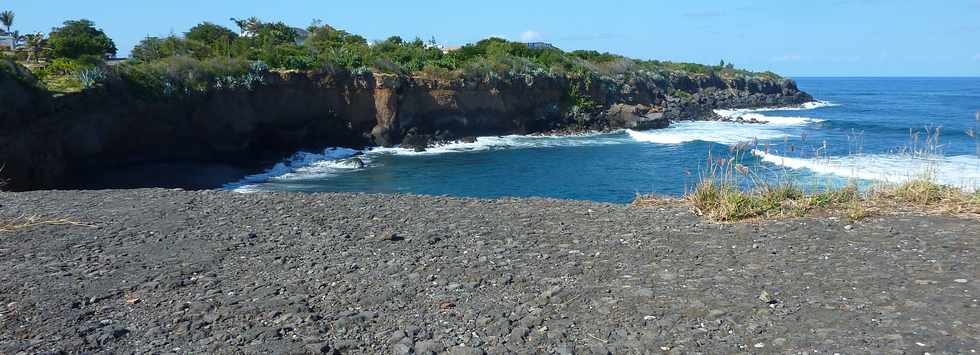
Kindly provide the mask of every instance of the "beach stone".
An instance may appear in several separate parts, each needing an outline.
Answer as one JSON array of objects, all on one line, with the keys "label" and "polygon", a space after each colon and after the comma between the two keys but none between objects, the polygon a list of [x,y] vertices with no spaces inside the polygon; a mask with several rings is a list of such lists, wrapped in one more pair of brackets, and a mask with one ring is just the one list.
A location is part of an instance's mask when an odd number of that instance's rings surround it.
[{"label": "beach stone", "polygon": [[[861,233],[842,237],[838,222],[815,219],[789,219],[733,225],[706,223],[684,205],[647,208],[590,202],[508,198],[492,200],[425,196],[330,193],[302,194],[242,194],[223,191],[136,190],[118,191],[48,191],[1,194],[0,220],[11,215],[67,216],[102,225],[97,229],[68,225],[45,226],[0,234],[0,263],[0,353],[44,353],[58,350],[100,353],[319,353],[433,353],[641,353],[649,349],[680,353],[788,352],[820,345],[844,353],[902,353],[919,341],[932,353],[969,351],[977,303],[970,296],[975,282],[968,277],[980,269],[980,236],[974,220],[955,216],[886,214],[860,223]],[[385,230],[411,236],[420,242],[394,243],[377,239]]]}]

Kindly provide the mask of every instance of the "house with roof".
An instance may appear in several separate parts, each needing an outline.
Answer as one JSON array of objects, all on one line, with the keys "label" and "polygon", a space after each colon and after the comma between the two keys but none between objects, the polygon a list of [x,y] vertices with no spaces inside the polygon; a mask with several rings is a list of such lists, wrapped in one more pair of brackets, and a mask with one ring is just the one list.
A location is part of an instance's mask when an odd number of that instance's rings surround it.
[{"label": "house with roof", "polygon": [[305,29],[294,27],[290,28],[295,32],[296,36],[296,44],[298,45],[302,45],[305,43],[306,39],[310,37],[311,33]]},{"label": "house with roof", "polygon": [[15,49],[16,43],[16,38],[10,35],[6,34],[0,34],[0,49],[11,50]]},{"label": "house with roof", "polygon": [[528,43],[527,44],[528,48],[533,49],[559,49],[553,45],[549,43],[543,42],[530,42]]},{"label": "house with roof", "polygon": [[463,48],[461,47],[463,46],[443,46],[440,48],[443,53],[444,54],[448,54],[448,53],[457,51]]}]

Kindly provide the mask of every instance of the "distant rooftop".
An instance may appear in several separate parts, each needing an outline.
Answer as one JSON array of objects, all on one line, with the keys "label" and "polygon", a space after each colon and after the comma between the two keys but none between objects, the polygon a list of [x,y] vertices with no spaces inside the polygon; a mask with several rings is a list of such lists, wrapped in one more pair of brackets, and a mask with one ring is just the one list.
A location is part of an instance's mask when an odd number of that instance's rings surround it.
[{"label": "distant rooftop", "polygon": [[533,49],[558,49],[558,48],[550,43],[544,42],[531,42],[527,43],[528,48]]}]

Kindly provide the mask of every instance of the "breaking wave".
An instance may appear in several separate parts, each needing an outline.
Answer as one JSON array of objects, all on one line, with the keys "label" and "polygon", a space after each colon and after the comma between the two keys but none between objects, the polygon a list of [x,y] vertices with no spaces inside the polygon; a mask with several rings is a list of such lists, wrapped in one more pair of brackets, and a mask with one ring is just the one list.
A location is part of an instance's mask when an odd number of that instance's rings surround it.
[{"label": "breaking wave", "polygon": [[617,138],[617,132],[611,133],[593,133],[561,136],[557,135],[537,135],[533,136],[517,135],[478,137],[475,142],[455,142],[428,148],[424,151],[418,152],[411,149],[396,147],[388,148],[380,147],[367,150],[366,154],[387,154],[413,156],[422,155],[436,155],[440,154],[504,149],[527,148],[539,148],[585,146],[620,144],[627,143],[627,139]]},{"label": "breaking wave", "polygon": [[833,175],[849,178],[899,183],[918,178],[927,177],[938,183],[973,190],[980,186],[980,158],[972,155],[948,156],[922,156],[899,154],[876,154],[818,158],[796,158],[777,155],[754,149],[753,154],[765,162],[793,169],[805,169],[815,173]]},{"label": "breaking wave", "polygon": [[646,131],[626,130],[627,134],[633,139],[637,141],[661,144],[681,144],[694,141],[702,141],[730,145],[756,140],[767,140],[783,138],[792,135],[785,129],[822,122],[823,120],[805,117],[773,116],[762,115],[758,112],[808,110],[837,105],[824,101],[814,101],[799,106],[772,108],[750,109],[715,110],[716,114],[725,118],[734,120],[740,118],[746,121],[754,121],[763,123],[747,123],[716,121],[693,121],[676,123],[665,129]]},{"label": "breaking wave", "polygon": [[422,151],[397,147],[386,148],[382,147],[371,148],[363,151],[345,148],[327,148],[322,153],[299,152],[261,173],[248,176],[239,181],[225,185],[224,187],[238,192],[251,192],[262,191],[261,185],[265,183],[312,180],[317,180],[369,167],[373,159],[381,155],[418,156],[510,149],[586,146],[620,144],[629,143],[629,139],[618,132],[611,133],[595,133],[566,136],[548,135],[529,136],[513,135],[494,137],[478,137],[475,142],[458,142],[439,145]]},{"label": "breaking wave", "polygon": [[677,123],[666,129],[642,132],[629,130],[607,133],[596,133],[565,136],[552,135],[530,136],[516,135],[480,137],[473,142],[455,142],[432,147],[422,151],[397,147],[386,148],[379,147],[361,151],[347,148],[329,148],[319,153],[299,152],[259,174],[248,176],[237,182],[226,184],[225,188],[241,192],[262,191],[262,184],[273,182],[291,182],[321,179],[371,166],[372,159],[380,155],[419,156],[511,149],[524,149],[624,144],[636,141],[664,144],[680,144],[693,141],[705,141],[729,145],[747,141],[781,139],[788,135],[782,129],[805,125],[821,121],[804,117],[765,116],[757,112],[772,111],[806,110],[834,105],[828,102],[818,101],[804,104],[800,106],[764,109],[719,110],[714,111],[724,117],[735,119],[739,116],[745,120],[755,120],[766,124],[743,124],[731,122],[694,121]]},{"label": "breaking wave", "polygon": [[296,153],[282,162],[276,164],[262,173],[248,176],[237,182],[226,184],[224,188],[242,192],[251,192],[256,191],[256,184],[274,180],[285,180],[294,179],[301,176],[308,176],[312,178],[329,176],[337,173],[341,170],[356,168],[354,162],[346,162],[342,160],[350,158],[360,154],[360,151],[346,148],[328,148],[320,153],[300,152]]}]

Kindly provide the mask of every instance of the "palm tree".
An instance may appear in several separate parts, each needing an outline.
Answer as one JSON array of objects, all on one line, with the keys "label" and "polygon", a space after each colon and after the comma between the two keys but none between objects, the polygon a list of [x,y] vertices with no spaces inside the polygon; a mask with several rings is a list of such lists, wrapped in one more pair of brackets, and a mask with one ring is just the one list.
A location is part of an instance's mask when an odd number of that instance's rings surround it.
[{"label": "palm tree", "polygon": [[14,22],[15,14],[13,11],[7,10],[0,13],[0,21],[6,28],[6,32],[9,33],[10,29]]}]

